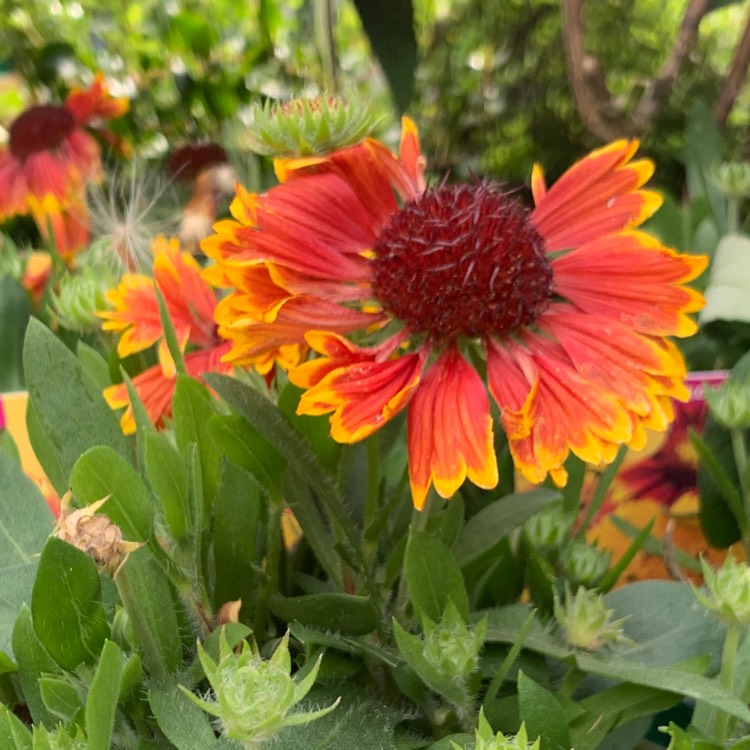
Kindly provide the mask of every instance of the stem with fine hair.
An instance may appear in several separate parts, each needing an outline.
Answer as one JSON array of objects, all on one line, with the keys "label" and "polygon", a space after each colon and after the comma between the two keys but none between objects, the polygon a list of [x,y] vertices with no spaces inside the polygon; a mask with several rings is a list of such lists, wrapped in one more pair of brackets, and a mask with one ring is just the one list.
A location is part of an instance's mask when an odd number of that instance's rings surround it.
[{"label": "stem with fine hair", "polygon": [[[720,674],[720,683],[729,695],[733,693],[735,665],[737,654],[741,639],[744,633],[744,628],[740,624],[731,623],[728,627],[723,647]],[[733,729],[736,720],[724,711],[719,711],[715,723],[714,738],[722,743],[728,738]]]}]

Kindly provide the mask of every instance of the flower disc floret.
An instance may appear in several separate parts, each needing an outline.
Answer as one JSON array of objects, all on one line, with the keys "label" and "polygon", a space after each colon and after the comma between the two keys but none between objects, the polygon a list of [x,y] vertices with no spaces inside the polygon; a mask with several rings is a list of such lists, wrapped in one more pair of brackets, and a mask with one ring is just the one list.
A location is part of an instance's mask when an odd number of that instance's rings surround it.
[{"label": "flower disc floret", "polygon": [[535,321],[550,303],[552,271],[544,250],[543,240],[528,218],[528,213],[490,183],[481,182],[474,185],[444,186],[430,190],[395,213],[381,230],[374,248],[373,289],[375,297],[394,317],[403,322],[415,333],[426,333],[441,342],[459,336],[506,336]]},{"label": "flower disc floret", "polygon": [[9,147],[12,154],[19,159],[24,160],[38,152],[54,149],[61,145],[74,129],[76,125],[74,117],[65,107],[52,105],[37,105],[23,112],[11,125],[9,133]]}]

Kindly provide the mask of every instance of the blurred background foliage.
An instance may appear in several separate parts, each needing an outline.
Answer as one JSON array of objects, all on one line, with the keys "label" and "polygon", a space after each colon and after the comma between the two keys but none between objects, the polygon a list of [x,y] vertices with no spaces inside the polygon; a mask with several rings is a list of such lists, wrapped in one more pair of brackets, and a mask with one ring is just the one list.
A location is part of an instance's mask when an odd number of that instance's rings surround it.
[{"label": "blurred background foliage", "polygon": [[[380,135],[395,137],[398,111],[407,111],[419,124],[428,161],[437,173],[488,175],[515,184],[527,182],[531,164],[539,160],[553,178],[582,153],[605,140],[591,129],[572,89],[564,18],[581,0],[285,0],[51,0],[0,0],[0,64],[5,72],[0,88],[0,124],[6,125],[27,104],[60,95],[92,71],[103,70],[112,82],[112,92],[131,99],[131,112],[117,125],[142,158],[158,158],[185,142],[203,138],[218,140],[230,149],[243,151],[242,131],[250,116],[250,104],[269,98],[354,89],[385,114]],[[601,88],[603,117],[624,135],[639,135],[659,166],[659,183],[678,196],[684,185],[684,137],[686,118],[696,101],[712,107],[737,54],[749,3],[723,0],[614,0],[606,2],[583,2],[585,59],[592,93]],[[674,49],[685,15],[697,9],[700,25],[656,115],[635,131],[628,119]],[[741,90],[723,127],[725,158],[746,156],[749,94]]]}]

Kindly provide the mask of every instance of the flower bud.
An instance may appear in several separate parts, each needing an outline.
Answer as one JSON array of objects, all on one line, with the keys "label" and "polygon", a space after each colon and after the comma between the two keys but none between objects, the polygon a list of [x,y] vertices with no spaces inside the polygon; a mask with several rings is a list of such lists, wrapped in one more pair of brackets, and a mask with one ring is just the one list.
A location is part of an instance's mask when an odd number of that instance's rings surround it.
[{"label": "flower bud", "polygon": [[558,550],[568,537],[574,519],[565,513],[562,502],[555,502],[548,505],[526,521],[523,527],[528,544],[535,550],[542,553],[546,550]]},{"label": "flower bud", "polygon": [[[522,723],[517,735],[505,736],[500,733],[494,734],[490,725],[480,707],[478,726],[475,734],[476,738],[476,750],[539,750],[541,738],[537,738],[533,743],[529,742],[525,723]],[[455,742],[451,741],[453,750],[463,750]]]},{"label": "flower bud", "polygon": [[574,541],[565,547],[561,559],[562,565],[567,577],[570,581],[572,586],[583,586],[587,588],[594,588],[600,581],[609,568],[611,561],[611,553],[585,542]]},{"label": "flower bud", "polygon": [[730,429],[734,428],[745,429],[750,426],[750,383],[730,378],[718,387],[705,387],[703,393],[711,413],[719,424]]},{"label": "flower bud", "polygon": [[721,619],[729,624],[750,625],[750,568],[743,562],[737,563],[731,556],[727,556],[722,567],[715,571],[701,558],[701,565],[707,594],[693,586],[693,591],[698,601],[705,607],[713,612]]},{"label": "flower bud", "polygon": [[311,98],[299,98],[281,102],[268,100],[267,104],[253,108],[253,121],[249,131],[250,148],[262,155],[282,157],[321,155],[362,141],[374,128],[377,123],[355,95],[342,98],[329,95]]},{"label": "flower bud", "polygon": [[[73,729],[69,729],[60,723],[54,730],[50,730],[41,725],[37,724],[32,727],[33,737],[31,745],[29,747],[33,746],[34,750],[89,750],[89,744],[80,727]],[[69,732],[73,732],[72,736]]]},{"label": "flower bud", "polygon": [[743,162],[725,162],[716,166],[711,172],[709,176],[710,181],[724,193],[728,198],[740,198],[750,196],[750,164]]},{"label": "flower bud", "polygon": [[218,718],[225,737],[255,746],[270,739],[285,727],[306,723],[326,715],[338,705],[340,699],[324,709],[309,712],[293,711],[294,707],[305,697],[314,684],[320,665],[320,657],[310,672],[298,682],[291,677],[291,659],[288,646],[289,634],[285,635],[269,660],[263,660],[255,646],[244,642],[240,653],[236,655],[230,647],[222,630],[220,637],[220,660],[216,664],[199,643],[197,652],[213,694],[210,700],[202,700],[181,685],[183,692],[195,703],[208,713]]},{"label": "flower bud", "polygon": [[480,621],[475,629],[468,627],[452,601],[449,601],[442,620],[437,624],[427,617],[423,617],[424,643],[424,655],[427,661],[443,675],[451,679],[465,680],[478,667],[478,656],[484,643],[487,625],[486,617]]},{"label": "flower bud", "polygon": [[110,286],[114,285],[115,281],[112,275],[99,269],[95,270],[84,266],[82,272],[75,274],[67,274],[60,279],[59,290],[50,294],[50,306],[59,324],[69,330],[83,332],[97,330],[102,323],[95,313],[107,306],[105,294]]},{"label": "flower bud", "polygon": [[622,625],[627,618],[611,621],[613,610],[607,609],[603,596],[597,592],[580,586],[574,597],[566,584],[565,599],[563,604],[555,594],[554,615],[558,623],[563,629],[568,643],[573,646],[591,651],[599,650],[604,646],[620,642],[625,643],[632,642],[623,635]]}]

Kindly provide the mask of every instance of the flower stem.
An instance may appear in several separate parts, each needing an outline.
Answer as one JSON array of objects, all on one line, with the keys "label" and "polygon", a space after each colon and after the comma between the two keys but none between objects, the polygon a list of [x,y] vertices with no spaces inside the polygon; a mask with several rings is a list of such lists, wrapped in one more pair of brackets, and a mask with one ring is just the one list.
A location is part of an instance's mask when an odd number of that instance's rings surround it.
[{"label": "flower stem", "polygon": [[[380,447],[377,435],[372,435],[365,441],[367,452],[367,489],[365,502],[363,530],[369,529],[374,522],[379,509],[380,487]],[[377,550],[378,543],[376,538],[366,543],[365,551],[368,561],[371,562]]]},{"label": "flower stem", "polygon": [[[743,627],[738,624],[729,624],[723,646],[720,675],[720,683],[729,694],[733,694],[735,664],[740,641],[744,631]],[[714,738],[722,743],[729,737],[736,721],[727,713],[720,710],[716,719]]]},{"label": "flower stem", "polygon": [[126,564],[117,573],[115,581],[121,601],[129,617],[139,645],[143,653],[144,662],[152,678],[158,682],[163,682],[168,679],[169,673],[162,651],[157,642],[141,607],[140,601],[132,586]]},{"label": "flower stem", "polygon": [[264,575],[259,582],[253,629],[256,638],[260,638],[265,631],[267,625],[269,605],[272,593],[278,589],[278,574],[282,543],[281,517],[282,513],[281,497],[272,497],[268,507],[268,525],[266,531],[266,550]]},{"label": "flower stem", "polygon": [[[405,563],[406,558],[404,555],[394,611],[394,614],[397,620],[403,625],[403,621],[408,601],[409,590],[406,578]],[[428,495],[422,510],[413,509],[410,525],[410,531],[425,531],[430,513],[430,500]]]},{"label": "flower stem", "polygon": [[739,212],[741,199],[737,197],[728,197],[727,202],[727,233],[731,234],[740,232],[740,214]]},{"label": "flower stem", "polygon": [[[732,427],[730,431],[731,442],[735,464],[737,470],[741,495],[746,518],[750,519],[750,499],[746,482],[747,454],[743,430],[737,427]],[[750,536],[745,534],[743,540],[746,557],[750,560]]]}]

